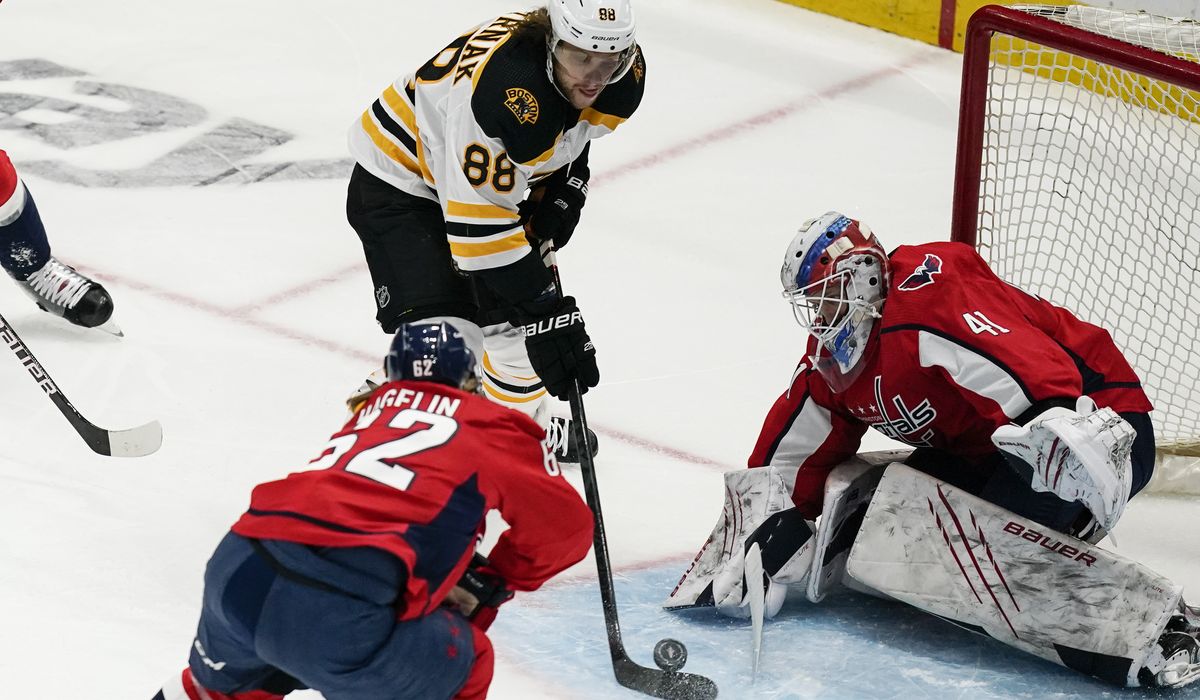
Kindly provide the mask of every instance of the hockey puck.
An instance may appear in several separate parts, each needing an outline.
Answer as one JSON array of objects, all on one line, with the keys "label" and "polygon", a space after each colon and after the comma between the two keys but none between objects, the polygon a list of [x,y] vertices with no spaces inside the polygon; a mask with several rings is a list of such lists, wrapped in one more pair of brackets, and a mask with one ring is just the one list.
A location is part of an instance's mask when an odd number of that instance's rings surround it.
[{"label": "hockey puck", "polygon": [[653,650],[653,660],[660,669],[669,672],[677,671],[683,667],[687,659],[687,651],[685,646],[679,641],[670,638],[658,641]]}]

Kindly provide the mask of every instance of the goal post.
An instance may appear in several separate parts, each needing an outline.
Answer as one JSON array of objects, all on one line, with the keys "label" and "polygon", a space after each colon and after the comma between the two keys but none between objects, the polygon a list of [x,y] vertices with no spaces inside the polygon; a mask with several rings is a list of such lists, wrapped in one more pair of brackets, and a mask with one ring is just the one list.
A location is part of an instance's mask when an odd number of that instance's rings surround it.
[{"label": "goal post", "polygon": [[1200,22],[1081,6],[1036,6],[982,7],[969,21],[966,33],[951,239],[974,245],[1003,279],[1075,311],[1083,319],[1107,328],[1136,368],[1152,401],[1160,459],[1150,488],[1158,492],[1200,493]]}]

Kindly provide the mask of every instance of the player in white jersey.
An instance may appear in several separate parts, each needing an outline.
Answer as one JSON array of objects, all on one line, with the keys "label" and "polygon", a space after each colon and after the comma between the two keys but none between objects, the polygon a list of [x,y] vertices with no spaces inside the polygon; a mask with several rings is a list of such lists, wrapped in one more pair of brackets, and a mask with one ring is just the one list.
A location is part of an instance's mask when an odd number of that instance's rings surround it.
[{"label": "player in white jersey", "polygon": [[[392,83],[350,128],[349,147],[357,162],[348,188],[347,217],[362,241],[375,290],[378,323],[391,334],[403,323],[431,317],[452,317],[475,322],[484,329],[485,390],[490,398],[532,416],[565,438],[564,422],[548,417],[547,394],[563,399],[576,379],[585,391],[599,382],[595,351],[574,298],[562,296],[542,255],[566,245],[577,224],[588,192],[590,140],[609,134],[633,114],[642,98],[646,67],[634,34],[634,17],[629,0],[551,0],[546,8],[504,15],[465,32],[418,69]],[[575,461],[574,449],[561,440],[560,461]]]}]

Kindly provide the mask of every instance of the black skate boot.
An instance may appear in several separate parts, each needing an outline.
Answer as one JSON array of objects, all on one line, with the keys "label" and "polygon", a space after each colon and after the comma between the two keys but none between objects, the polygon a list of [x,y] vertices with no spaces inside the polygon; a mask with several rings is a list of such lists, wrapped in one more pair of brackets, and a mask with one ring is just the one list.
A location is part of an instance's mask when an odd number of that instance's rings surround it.
[{"label": "black skate boot", "polygon": [[1168,630],[1164,632],[1157,642],[1161,656],[1153,655],[1139,675],[1139,680],[1145,685],[1154,687],[1173,688],[1186,686],[1200,678],[1200,645],[1195,637],[1184,632]]},{"label": "black skate boot", "polygon": [[[579,448],[571,424],[571,418],[551,417],[547,430],[548,441],[559,463],[563,465],[578,466],[581,458]],[[598,438],[590,428],[587,431],[587,440],[593,457],[598,453]]]},{"label": "black skate boot", "polygon": [[1196,638],[1200,638],[1200,609],[1188,605],[1181,599],[1176,613],[1171,616],[1165,628],[1166,632],[1180,632]]},{"label": "black skate boot", "polygon": [[114,306],[110,296],[103,286],[78,272],[73,268],[51,257],[45,265],[20,283],[23,290],[33,298],[38,307],[81,327],[90,328],[102,325],[112,316]]}]

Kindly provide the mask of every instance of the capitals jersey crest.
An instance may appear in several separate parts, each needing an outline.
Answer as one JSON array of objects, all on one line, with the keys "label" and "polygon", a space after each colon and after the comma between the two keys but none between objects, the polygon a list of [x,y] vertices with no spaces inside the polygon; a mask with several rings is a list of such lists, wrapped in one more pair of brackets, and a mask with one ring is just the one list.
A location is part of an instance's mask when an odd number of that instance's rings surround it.
[{"label": "capitals jersey crest", "polygon": [[941,272],[943,263],[940,257],[926,252],[924,262],[896,287],[902,291],[912,291],[934,283],[934,275]]},{"label": "capitals jersey crest", "polygon": [[539,106],[536,98],[531,92],[523,88],[509,88],[506,92],[505,106],[513,113],[520,124],[536,124],[539,114]]}]

